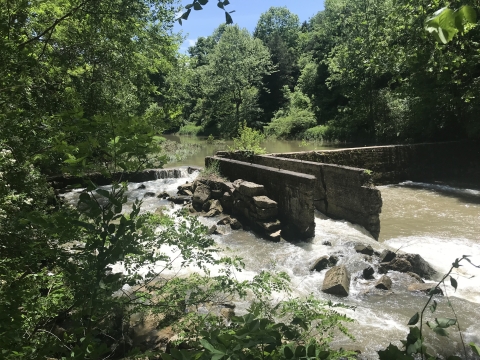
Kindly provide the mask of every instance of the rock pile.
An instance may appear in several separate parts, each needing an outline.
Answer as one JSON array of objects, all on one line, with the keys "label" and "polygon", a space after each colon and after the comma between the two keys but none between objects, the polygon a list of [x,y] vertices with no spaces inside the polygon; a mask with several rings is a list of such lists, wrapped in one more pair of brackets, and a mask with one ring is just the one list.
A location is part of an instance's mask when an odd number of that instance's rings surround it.
[{"label": "rock pile", "polygon": [[236,180],[233,184],[234,190],[232,194],[233,198],[233,204],[232,213],[246,220],[250,226],[272,241],[279,241],[281,237],[281,222],[277,219],[278,211],[278,204],[273,200],[267,197],[264,186],[250,182],[240,180]]},{"label": "rock pile", "polygon": [[204,216],[211,217],[227,214],[240,218],[242,222],[233,217],[225,217],[219,221],[217,225],[229,225],[232,229],[237,230],[242,228],[242,223],[255,231],[260,235],[274,241],[279,241],[281,237],[281,222],[277,219],[278,211],[278,204],[267,196],[264,186],[242,180],[237,180],[232,183],[216,177],[210,177],[205,179],[201,178],[191,183],[187,183],[178,187],[178,195],[169,198],[170,201],[188,206],[191,213],[200,213]]}]

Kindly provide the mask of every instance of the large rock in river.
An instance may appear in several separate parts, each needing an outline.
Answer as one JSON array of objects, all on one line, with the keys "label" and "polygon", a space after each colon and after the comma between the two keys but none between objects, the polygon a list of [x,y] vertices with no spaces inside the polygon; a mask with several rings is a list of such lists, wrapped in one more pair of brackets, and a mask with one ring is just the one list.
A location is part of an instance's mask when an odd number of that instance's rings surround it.
[{"label": "large rock in river", "polygon": [[193,200],[193,204],[194,208],[198,211],[201,211],[202,209],[203,204],[209,200],[211,195],[211,193],[210,189],[207,185],[200,183],[196,188],[194,193]]},{"label": "large rock in river", "polygon": [[411,272],[416,274],[423,278],[427,279],[431,279],[437,272],[430,266],[428,262],[423,259],[419,254],[403,254],[398,257],[406,259],[411,264],[412,268]]},{"label": "large rock in river", "polygon": [[385,290],[390,290],[392,286],[392,282],[391,278],[386,275],[383,275],[377,282],[375,285],[375,288]]},{"label": "large rock in river", "polygon": [[326,272],[322,288],[323,292],[339,296],[349,296],[350,279],[350,275],[348,271],[345,266],[335,266]]}]

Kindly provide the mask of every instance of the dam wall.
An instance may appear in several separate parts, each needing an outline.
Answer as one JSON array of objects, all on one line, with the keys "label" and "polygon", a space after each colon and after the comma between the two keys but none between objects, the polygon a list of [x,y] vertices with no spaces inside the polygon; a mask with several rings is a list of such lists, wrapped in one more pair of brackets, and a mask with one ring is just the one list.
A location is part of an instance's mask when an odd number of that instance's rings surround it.
[{"label": "dam wall", "polygon": [[287,226],[282,231],[282,236],[288,238],[305,239],[313,236],[315,231],[314,202],[314,191],[317,180],[314,176],[305,173],[297,172],[270,167],[222,157],[206,157],[206,167],[213,161],[218,162],[221,173],[231,181],[241,179],[263,185],[269,197],[278,203],[279,219]]},{"label": "dam wall", "polygon": [[372,171],[372,179],[375,185],[382,185],[402,182],[408,180],[420,182],[441,182],[456,186],[480,188],[480,141],[465,141],[463,142],[428,143],[419,144],[379,146],[344,149],[272,154],[271,156],[327,164],[333,164],[360,168]]},{"label": "dam wall", "polygon": [[[302,208],[302,212],[297,216],[297,221],[301,220],[309,211],[308,219],[314,217],[313,208],[310,208],[310,202],[321,212],[334,219],[343,219],[364,226],[377,240],[380,232],[380,222],[379,215],[381,211],[382,203],[380,191],[373,186],[370,175],[364,169],[292,159],[283,158],[267,155],[255,155],[251,156],[240,152],[218,152],[216,156],[208,161],[219,161],[220,171],[232,181],[240,178],[265,185],[270,196],[279,203],[279,209],[285,213],[291,211],[283,206],[289,203],[287,199],[293,196],[297,205],[295,209]],[[310,189],[294,195],[292,190],[297,180],[285,186],[284,174],[299,176],[303,174],[311,176]],[[267,178],[253,180],[259,168],[268,169]],[[273,193],[268,189],[266,183],[261,181],[267,181]],[[233,162],[237,167],[227,165]],[[282,198],[279,202],[275,196]],[[303,204],[309,204],[303,209]]]}]

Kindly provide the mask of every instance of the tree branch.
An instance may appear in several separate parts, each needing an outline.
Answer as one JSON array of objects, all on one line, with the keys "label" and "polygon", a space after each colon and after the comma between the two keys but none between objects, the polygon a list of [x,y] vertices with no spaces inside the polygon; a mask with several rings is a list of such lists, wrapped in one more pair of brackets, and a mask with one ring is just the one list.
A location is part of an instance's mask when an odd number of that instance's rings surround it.
[{"label": "tree branch", "polygon": [[54,30],[58,24],[62,22],[69,17],[70,17],[75,14],[78,10],[86,4],[89,0],[84,0],[76,7],[71,10],[63,16],[60,18],[55,20],[53,24],[36,36],[18,45],[19,49],[24,47],[30,43],[40,39],[42,37],[49,32]]}]

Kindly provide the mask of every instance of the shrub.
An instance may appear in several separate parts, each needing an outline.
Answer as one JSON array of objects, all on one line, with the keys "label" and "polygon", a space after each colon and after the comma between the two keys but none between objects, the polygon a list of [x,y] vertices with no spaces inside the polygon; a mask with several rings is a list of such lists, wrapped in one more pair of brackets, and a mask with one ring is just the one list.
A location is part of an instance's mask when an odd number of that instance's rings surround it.
[{"label": "shrub", "polygon": [[256,154],[262,154],[266,152],[266,149],[261,147],[260,145],[265,139],[265,135],[260,132],[260,131],[247,127],[245,122],[239,129],[238,136],[232,140],[234,141],[233,147],[229,147],[229,151],[238,151],[236,150],[245,151],[250,151]]},{"label": "shrub", "polygon": [[324,125],[320,125],[312,128],[307,129],[304,133],[303,137],[305,140],[312,141],[321,141],[325,140],[330,139],[330,132],[328,126]]},{"label": "shrub", "polygon": [[316,120],[312,111],[308,110],[299,110],[297,111],[292,111],[287,114],[282,111],[277,112],[276,116],[270,124],[264,128],[267,136],[275,136],[279,138],[300,138],[306,130],[315,126],[316,124]]}]

